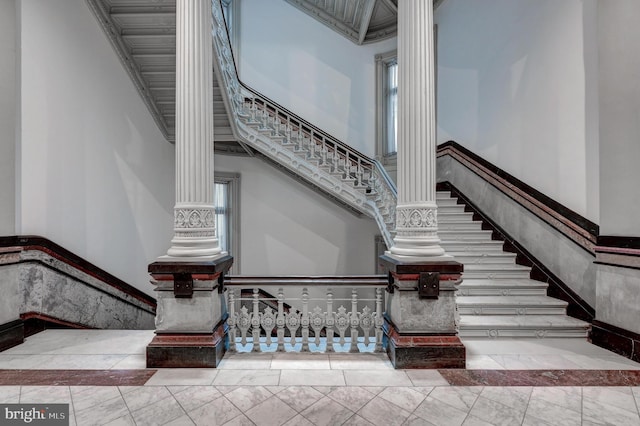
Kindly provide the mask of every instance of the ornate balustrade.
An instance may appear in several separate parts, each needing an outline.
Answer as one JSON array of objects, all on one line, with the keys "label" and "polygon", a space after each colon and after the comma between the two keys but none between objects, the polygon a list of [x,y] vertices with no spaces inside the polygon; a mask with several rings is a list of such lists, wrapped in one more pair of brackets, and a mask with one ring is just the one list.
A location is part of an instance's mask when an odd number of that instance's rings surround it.
[{"label": "ornate balustrade", "polygon": [[385,276],[373,276],[327,277],[252,277],[232,276],[225,279],[225,291],[228,313],[230,351],[293,351],[332,352],[337,351],[360,352],[382,352],[382,337],[384,293],[387,282]]},{"label": "ornate balustrade", "polygon": [[234,133],[242,142],[302,176],[308,181],[375,219],[388,247],[393,246],[393,233],[395,226],[396,189],[383,167],[379,163],[325,132],[244,84],[239,80],[221,5],[218,0],[213,0],[213,18],[216,24],[213,32],[215,69],[221,80],[222,93]]}]

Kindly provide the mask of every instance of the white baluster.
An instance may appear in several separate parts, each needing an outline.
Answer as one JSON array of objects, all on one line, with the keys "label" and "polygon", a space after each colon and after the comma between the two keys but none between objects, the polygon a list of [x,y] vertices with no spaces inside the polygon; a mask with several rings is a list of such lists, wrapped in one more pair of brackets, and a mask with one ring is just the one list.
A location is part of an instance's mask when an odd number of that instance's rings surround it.
[{"label": "white baluster", "polygon": [[334,334],[333,327],[335,323],[333,307],[333,293],[331,288],[327,288],[327,312],[325,313],[326,329],[326,346],[327,344],[326,352],[334,352],[334,345],[333,347],[334,339]]},{"label": "white baluster", "polygon": [[383,326],[384,322],[382,309],[383,309],[383,288],[376,288],[376,302],[375,325],[375,333],[376,337],[375,352],[382,352]]},{"label": "white baluster", "polygon": [[284,295],[283,290],[281,287],[278,291],[278,311],[276,319],[277,331],[277,342],[278,346],[277,351],[280,352],[284,352],[284,329],[285,325],[284,306]]},{"label": "white baluster", "polygon": [[228,308],[229,316],[228,320],[229,330],[229,342],[230,340],[229,351],[232,352],[237,352],[236,331],[236,324],[237,320],[235,310],[235,289],[231,288],[228,291]]},{"label": "white baluster", "polygon": [[302,333],[302,345],[301,352],[309,352],[309,315],[308,308],[309,296],[307,288],[303,288],[302,301],[302,315],[301,319]]},{"label": "white baluster", "polygon": [[260,323],[259,300],[259,289],[255,288],[253,290],[253,313],[251,321],[253,342],[253,346],[252,351],[256,352],[260,351]]},{"label": "white baluster", "polygon": [[351,312],[349,316],[351,328],[351,343],[349,352],[353,353],[358,351],[358,334],[359,318],[357,305],[358,305],[357,289],[353,288],[352,291],[352,296],[351,301],[352,307]]}]

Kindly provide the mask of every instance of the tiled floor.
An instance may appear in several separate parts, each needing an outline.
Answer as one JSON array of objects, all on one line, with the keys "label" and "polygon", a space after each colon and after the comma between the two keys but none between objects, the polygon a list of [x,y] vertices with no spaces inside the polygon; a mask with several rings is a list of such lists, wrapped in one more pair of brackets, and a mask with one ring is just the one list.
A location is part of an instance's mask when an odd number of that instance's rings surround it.
[{"label": "tiled floor", "polygon": [[[144,351],[154,332],[142,331],[50,330],[31,337],[22,345],[0,353],[0,384],[0,403],[70,403],[71,425],[111,424],[228,425],[516,425],[640,425],[640,365],[583,341],[572,340],[464,340],[468,355],[467,370],[394,370],[384,354],[228,354],[217,369],[178,369],[144,370]],[[58,377],[60,386],[29,386],[31,376],[47,382]],[[133,383],[141,386],[79,386],[75,384],[100,384],[102,379],[112,384]],[[557,383],[570,383],[578,386],[548,386]],[[455,386],[456,382],[477,384],[473,386]],[[582,386],[593,383],[617,386]],[[510,386],[492,386],[494,382]],[[87,379],[77,383],[78,377]]]}]

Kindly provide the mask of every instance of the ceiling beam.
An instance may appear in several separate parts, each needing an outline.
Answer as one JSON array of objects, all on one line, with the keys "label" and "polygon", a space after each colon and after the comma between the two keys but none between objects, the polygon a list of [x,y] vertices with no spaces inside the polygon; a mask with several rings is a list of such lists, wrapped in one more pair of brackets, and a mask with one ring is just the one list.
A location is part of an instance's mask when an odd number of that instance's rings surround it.
[{"label": "ceiling beam", "polygon": [[364,0],[367,2],[364,9],[362,18],[360,23],[359,34],[359,42],[358,44],[362,45],[366,37],[370,23],[373,13],[374,8],[376,4],[376,0]]}]

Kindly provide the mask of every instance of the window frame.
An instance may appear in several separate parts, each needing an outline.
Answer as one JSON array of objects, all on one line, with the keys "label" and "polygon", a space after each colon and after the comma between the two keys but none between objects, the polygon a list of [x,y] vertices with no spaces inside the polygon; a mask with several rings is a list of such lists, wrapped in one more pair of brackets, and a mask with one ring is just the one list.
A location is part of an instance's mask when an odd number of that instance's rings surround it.
[{"label": "window frame", "polygon": [[389,129],[388,125],[389,119],[389,106],[387,94],[389,90],[389,74],[388,69],[390,65],[397,64],[397,49],[391,51],[375,55],[376,69],[376,159],[386,166],[395,166],[397,163],[397,151],[390,152],[389,149],[390,144],[388,139]]},{"label": "window frame", "polygon": [[[223,184],[227,184],[227,208],[230,212],[227,217],[229,222],[228,229],[229,234],[228,238],[230,249],[229,254],[234,257],[234,261],[229,273],[240,274],[241,269],[240,248],[241,237],[240,222],[240,173],[220,172],[214,171],[214,183]],[[216,231],[219,236],[219,230],[216,230]],[[217,199],[215,204],[217,209]]]}]

